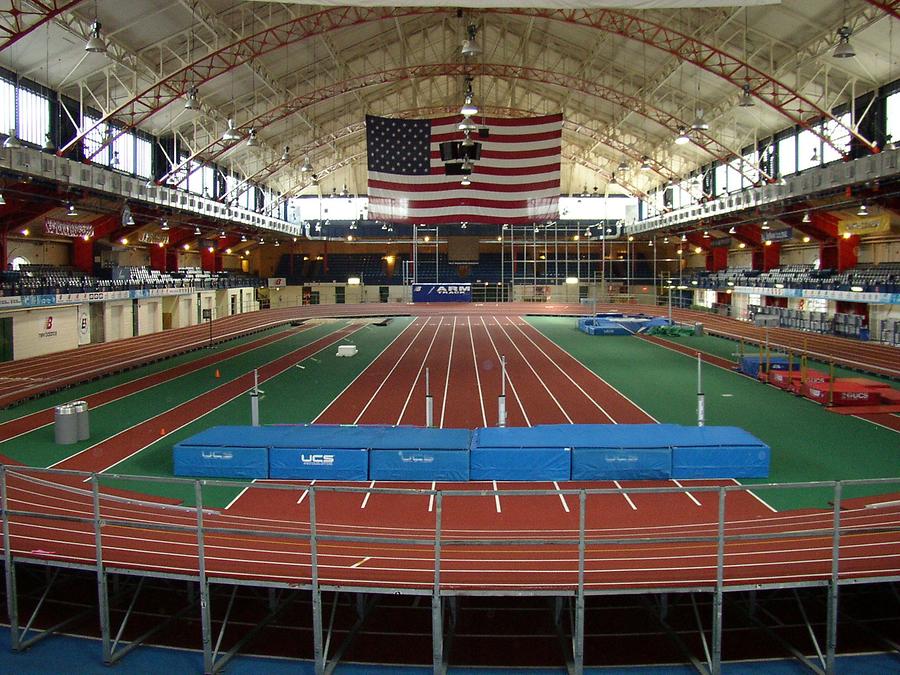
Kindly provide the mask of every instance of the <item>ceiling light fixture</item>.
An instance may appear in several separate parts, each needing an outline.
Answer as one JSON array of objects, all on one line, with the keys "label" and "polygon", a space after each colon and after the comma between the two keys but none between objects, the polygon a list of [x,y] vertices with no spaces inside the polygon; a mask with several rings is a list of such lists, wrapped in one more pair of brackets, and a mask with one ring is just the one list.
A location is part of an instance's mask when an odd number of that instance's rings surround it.
[{"label": "ceiling light fixture", "polygon": [[248,139],[246,143],[247,147],[254,147],[258,146],[258,142],[256,136],[256,131],[254,128],[250,128],[248,132]]},{"label": "ceiling light fixture", "polygon": [[803,216],[802,221],[804,223],[811,223],[812,221],[811,216],[809,211],[806,211]]},{"label": "ceiling light fixture", "polygon": [[867,207],[865,203],[861,203],[858,208],[856,215],[860,217],[864,217],[869,215],[869,213]]},{"label": "ceiling light fixture", "polygon": [[729,228],[728,233],[729,234],[736,234],[736,228],[733,226]]},{"label": "ceiling light fixture", "polygon": [[56,151],[56,147],[51,133],[48,131],[45,135],[45,140],[43,144],[41,149],[43,152],[52,153]]},{"label": "ceiling light fixture", "polygon": [[247,242],[247,238],[245,234],[242,234],[240,240],[242,242]]},{"label": "ceiling light fixture", "polygon": [[630,167],[628,163],[625,159],[622,159],[619,164],[617,168],[618,173],[619,172],[626,172],[628,171]]},{"label": "ceiling light fixture", "polygon": [[162,218],[164,219],[161,219],[160,229],[163,231],[167,231],[171,228],[170,227],[166,219]]},{"label": "ceiling light fixture", "polygon": [[471,185],[471,182],[468,176],[464,176],[462,179],[460,184],[464,187],[467,187]]},{"label": "ceiling light fixture", "polygon": [[346,183],[344,183],[341,190],[340,195],[342,197],[349,197],[349,192],[348,187]]},{"label": "ceiling light fixture", "polygon": [[286,162],[290,160],[289,146],[285,145],[280,159],[281,159],[282,162]]},{"label": "ceiling light fixture", "polygon": [[696,118],[691,125],[691,130],[696,131],[705,131],[709,130],[709,125],[703,117],[704,113],[703,109],[698,109]]},{"label": "ceiling light fixture", "polygon": [[690,142],[690,138],[687,131],[684,127],[679,127],[678,134],[675,139],[675,144],[680,145],[684,145]]},{"label": "ceiling light fixture", "polygon": [[186,110],[197,110],[200,108],[199,95],[198,90],[196,86],[192,86],[187,90],[184,108]]},{"label": "ceiling light fixture", "polygon": [[856,53],[849,41],[852,31],[849,26],[845,25],[838,29],[838,42],[832,54],[832,58],[850,58],[855,57]]},{"label": "ceiling light fixture", "polygon": [[234,118],[227,118],[227,127],[222,137],[222,141],[232,142],[241,140],[242,136],[235,126]]},{"label": "ceiling light fixture", "polygon": [[227,235],[226,234],[225,230],[221,230],[219,234],[219,239],[225,239]]},{"label": "ceiling light fixture", "polygon": [[314,169],[310,161],[309,155],[304,158],[303,163],[300,168],[301,173],[312,173]]},{"label": "ceiling light fixture", "polygon": [[470,57],[478,55],[480,53],[480,49],[476,41],[477,31],[477,27],[474,23],[467,26],[466,33],[466,37],[463,41],[461,47],[461,55],[465,57]]},{"label": "ceiling light fixture", "polygon": [[68,202],[67,205],[67,214],[65,215],[72,217],[78,216],[78,214],[75,206],[73,202]]},{"label": "ceiling light fixture", "polygon": [[90,32],[84,48],[88,53],[105,53],[107,49],[106,45],[101,36],[101,31],[102,25],[99,19],[95,18],[90,27]]},{"label": "ceiling light fixture", "polygon": [[738,103],[739,107],[751,107],[755,106],[755,102],[751,93],[751,87],[748,81],[743,85],[742,89],[742,93]]},{"label": "ceiling light fixture", "polygon": [[680,240],[682,242],[687,242],[687,238],[685,234],[682,234]]},{"label": "ceiling light fixture", "polygon": [[201,230],[200,230],[199,226],[195,226],[194,232],[194,236],[201,236],[202,234]]},{"label": "ceiling light fixture", "polygon": [[650,164],[649,157],[643,156],[641,160],[641,164],[640,169],[642,171],[650,171],[652,167]]}]

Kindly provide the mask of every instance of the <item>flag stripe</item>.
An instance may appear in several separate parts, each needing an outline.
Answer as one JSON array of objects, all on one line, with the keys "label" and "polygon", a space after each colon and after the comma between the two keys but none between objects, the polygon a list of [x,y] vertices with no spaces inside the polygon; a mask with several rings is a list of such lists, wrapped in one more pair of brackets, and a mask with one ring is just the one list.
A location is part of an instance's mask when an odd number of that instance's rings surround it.
[{"label": "flag stripe", "polygon": [[[509,119],[475,118],[473,122],[488,133],[471,133],[470,138],[480,145],[480,157],[475,160],[468,187],[461,185],[462,175],[448,174],[441,158],[440,143],[463,141],[465,135],[457,129],[461,116],[428,121],[367,117],[369,217],[390,222],[451,222],[455,221],[528,223],[558,217],[562,115]],[[465,157],[467,148],[456,146],[454,156]]]}]

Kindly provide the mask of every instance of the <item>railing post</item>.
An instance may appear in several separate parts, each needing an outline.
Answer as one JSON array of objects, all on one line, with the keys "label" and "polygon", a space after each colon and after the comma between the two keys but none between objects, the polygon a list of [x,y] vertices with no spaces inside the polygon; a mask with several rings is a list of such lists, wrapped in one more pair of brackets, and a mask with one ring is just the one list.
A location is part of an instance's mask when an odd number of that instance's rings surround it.
[{"label": "railing post", "polygon": [[432,630],[433,652],[433,673],[443,673],[443,623],[440,587],[441,553],[442,497],[442,492],[438,491],[436,495],[435,514],[434,569],[434,579],[432,597]]},{"label": "railing post", "polygon": [[101,634],[102,656],[104,664],[108,665],[112,663],[110,633],[109,598],[107,578],[103,563],[102,540],[102,527],[100,505],[99,477],[96,473],[92,473],[90,478],[91,482],[92,494],[94,537],[98,595],[98,606]]},{"label": "railing post", "polygon": [[579,493],[579,533],[578,556],[578,572],[575,619],[575,634],[573,638],[573,652],[574,670],[577,674],[583,672],[584,656],[585,593],[586,524],[586,493],[583,488]]},{"label": "railing post", "polygon": [[318,574],[316,511],[316,489],[314,485],[308,486],[309,494],[310,541],[311,584],[313,619],[314,663],[316,675],[323,675],[325,671],[325,657],[323,643],[323,634],[322,605]]},{"label": "railing post", "polygon": [[7,488],[8,474],[6,465],[0,465],[0,507],[2,511],[3,547],[5,565],[5,576],[8,616],[10,624],[10,631],[11,649],[18,652],[21,648],[21,643],[18,618],[17,588],[14,562],[10,539],[9,509]]},{"label": "railing post", "polygon": [[713,602],[711,660],[710,669],[711,675],[719,675],[721,671],[723,600],[725,543],[725,505],[727,492],[724,487],[719,488],[719,495],[717,531],[716,580]]},{"label": "railing post", "polygon": [[210,596],[206,573],[205,556],[205,540],[203,528],[202,485],[198,479],[195,483],[195,497],[197,516],[197,529],[198,569],[200,597],[202,637],[204,660],[204,673],[213,673]]},{"label": "railing post", "polygon": [[826,639],[826,673],[835,673],[835,657],[837,637],[838,604],[839,588],[840,554],[840,529],[841,521],[840,514],[842,494],[842,483],[839,481],[835,483],[833,502],[833,526],[831,572],[828,588]]}]

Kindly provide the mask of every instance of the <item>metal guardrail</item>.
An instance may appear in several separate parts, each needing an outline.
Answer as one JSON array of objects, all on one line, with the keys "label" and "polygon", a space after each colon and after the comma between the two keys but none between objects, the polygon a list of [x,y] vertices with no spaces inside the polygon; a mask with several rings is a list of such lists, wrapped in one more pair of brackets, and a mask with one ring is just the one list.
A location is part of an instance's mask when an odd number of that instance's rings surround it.
[{"label": "metal guardrail", "polygon": [[[847,490],[861,487],[897,493],[900,478],[752,485],[633,487],[547,490],[458,490],[382,488],[365,486],[299,485],[98,474],[59,470],[0,466],[0,490],[7,599],[13,650],[23,650],[50,632],[30,636],[40,601],[23,629],[17,609],[16,567],[22,563],[75,568],[97,574],[103,662],[113,663],[139,644],[144,637],[118,648],[130,608],[115,636],[111,625],[108,576],[112,574],[183,579],[199,585],[205,672],[218,672],[235,652],[219,653],[228,613],[216,640],[211,623],[210,584],[305,589],[312,593],[313,637],[316,672],[326,673],[330,637],[323,628],[323,591],[425,595],[432,598],[433,663],[436,673],[444,669],[444,603],[456,595],[550,595],[568,599],[573,606],[572,659],[576,673],[583,669],[585,598],[592,595],[681,592],[709,594],[712,600],[711,635],[708,644],[704,636],[705,671],[721,672],[723,595],[732,591],[820,586],[828,593],[828,617],[824,649],[819,650],[822,669],[834,672],[839,586],[849,583],[900,580],[900,552],[877,575],[841,569],[843,535],[884,537],[884,546],[893,546],[900,527],[895,518],[876,519],[864,526],[844,522],[843,496]],[[483,498],[536,498],[577,499],[577,527],[558,532],[537,530],[511,536],[502,530],[474,535],[446,529],[444,514],[448,500]],[[595,500],[615,494],[630,499],[677,494],[714,497],[717,511],[714,522],[695,523],[684,535],[623,527],[600,533],[587,526],[587,515]],[[551,588],[532,583],[525,569],[526,581],[517,585],[447,581],[459,572],[457,561],[445,551],[458,547],[514,549],[523,545],[577,555],[577,566],[556,572],[567,580]],[[706,557],[714,557],[714,572],[699,580],[670,582],[659,576],[649,582],[636,572],[635,579],[600,586],[588,578],[604,571],[585,561],[595,547],[625,548],[670,546],[686,544],[703,545]],[[387,528],[342,531],[328,517],[327,496],[344,495],[402,495],[431,499],[433,519],[421,532],[399,534]],[[744,524],[726,519],[726,505],[748,491],[827,489],[832,507],[819,513],[821,522],[775,529],[770,532],[739,531]],[[367,580],[325,578],[334,563],[323,565],[321,546],[356,544],[362,552],[373,546],[419,547],[433,556],[433,565],[409,571],[418,581],[374,574],[371,568]],[[234,526],[224,523],[221,511],[204,506],[204,489],[225,487],[240,490],[303,493],[309,509],[309,522],[273,521],[270,527],[251,526],[245,518],[234,516]],[[277,541],[308,562],[292,564],[303,571],[285,575],[222,573],[209,565],[211,549],[221,547],[215,537],[262,538],[274,554]],[[810,573],[808,560],[780,563],[779,575],[763,574],[739,582],[729,580],[727,558],[737,554],[733,547],[772,544],[811,538],[830,541],[830,552],[817,561],[823,571]],[[196,562],[187,569],[155,569],[153,564],[128,568],[108,553],[106,537],[123,538],[119,532],[140,529],[144,538],[165,533],[196,541]],[[13,549],[25,526],[43,522],[92,534],[94,555],[75,559],[66,555],[45,556]],[[193,507],[160,504],[103,492],[103,484],[149,482],[187,488],[196,500]],[[21,508],[10,494],[11,485],[15,490],[56,490],[75,499],[80,510],[61,514],[48,497],[41,507]],[[900,501],[887,501],[884,512],[896,516]],[[249,557],[244,561],[264,572],[267,562]],[[487,568],[491,558],[482,558],[479,565]],[[116,513],[118,507],[128,507],[128,514]],[[45,544],[53,546],[52,533]],[[234,559],[240,549],[228,553]],[[785,574],[793,580],[779,581]]]}]

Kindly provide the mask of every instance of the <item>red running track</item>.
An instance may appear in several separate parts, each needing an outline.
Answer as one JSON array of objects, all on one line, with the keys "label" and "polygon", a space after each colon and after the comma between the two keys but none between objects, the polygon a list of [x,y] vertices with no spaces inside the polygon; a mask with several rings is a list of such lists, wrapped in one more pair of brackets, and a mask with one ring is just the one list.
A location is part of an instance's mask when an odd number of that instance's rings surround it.
[{"label": "red running track", "polygon": [[[325,585],[420,589],[432,588],[435,559],[433,540],[439,500],[441,513],[441,586],[447,589],[542,589],[572,591],[577,583],[577,530],[580,495],[565,490],[610,488],[609,494],[584,494],[587,547],[585,582],[588,589],[710,587],[715,581],[716,545],[709,537],[716,529],[719,493],[702,490],[716,482],[691,480],[684,492],[649,494],[640,488],[661,485],[631,482],[621,491],[613,484],[509,484],[424,485],[420,491],[396,495],[380,491],[400,484],[357,486],[352,493],[333,492],[334,485],[255,483],[228,508],[207,514],[204,553],[209,576],[300,583],[310,582],[310,503],[316,502],[319,580]],[[321,422],[421,423],[424,418],[424,368],[428,367],[437,423],[451,426],[469,421],[496,423],[494,405],[499,388],[499,354],[508,356],[507,386],[511,424],[577,421],[612,423],[653,421],[644,412],[516,316],[474,314],[470,312],[428,313],[411,323],[320,417]],[[746,489],[727,493],[727,536],[754,535],[753,539],[728,541],[725,550],[725,584],[736,585],[827,579],[831,570],[831,512],[817,511],[776,514]],[[44,475],[50,482],[34,482],[32,470],[8,469],[11,543],[16,557],[92,564],[96,559],[92,524],[70,520],[72,515],[90,519],[92,498],[80,480]],[[107,566],[198,576],[196,512],[149,503],[122,502],[103,496],[103,558]],[[856,503],[842,513],[840,576],[847,579],[897,576],[900,571],[900,505],[874,509]],[[65,467],[89,470],[105,469],[145,441],[139,431],[67,461]],[[191,403],[191,408],[171,412],[178,420],[199,416],[231,392],[223,389]],[[271,365],[270,376],[304,356],[295,353]],[[346,537],[372,538],[363,543]],[[542,486],[550,494],[534,494]]]}]

